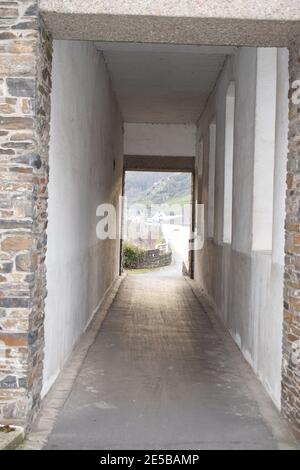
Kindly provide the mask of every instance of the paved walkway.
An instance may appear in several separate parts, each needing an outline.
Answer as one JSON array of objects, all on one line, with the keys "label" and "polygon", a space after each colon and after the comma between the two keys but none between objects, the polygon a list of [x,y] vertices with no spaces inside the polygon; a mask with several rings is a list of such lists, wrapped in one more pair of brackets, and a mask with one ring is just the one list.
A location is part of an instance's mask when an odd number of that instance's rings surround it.
[{"label": "paved walkway", "polygon": [[223,335],[218,332],[191,289],[190,285],[182,278],[128,276],[123,283],[96,339],[89,351],[70,395],[59,415],[46,447],[48,449],[260,449],[275,449],[281,446],[288,447],[291,441],[290,436],[280,418],[238,350],[232,344],[228,349]]}]

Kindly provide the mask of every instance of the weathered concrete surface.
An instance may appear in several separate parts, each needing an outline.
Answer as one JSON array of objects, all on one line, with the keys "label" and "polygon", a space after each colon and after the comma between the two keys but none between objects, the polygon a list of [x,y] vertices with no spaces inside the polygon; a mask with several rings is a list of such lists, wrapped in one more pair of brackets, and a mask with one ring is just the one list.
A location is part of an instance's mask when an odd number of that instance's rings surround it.
[{"label": "weathered concrete surface", "polygon": [[91,2],[84,2],[80,0],[40,0],[40,8],[47,25],[56,39],[88,39],[93,40],[147,42],[164,42],[192,44],[253,45],[285,45],[300,35],[299,28],[300,13],[298,0],[289,1],[288,5],[284,2],[277,2],[252,0],[248,2],[237,0],[230,2],[225,2],[221,0],[207,1],[188,1],[174,2],[174,0],[148,0],[144,1],[138,0],[123,1],[99,0]]},{"label": "weathered concrete surface", "polygon": [[69,395],[77,376],[81,369],[84,360],[99,331],[99,329],[118,291],[120,284],[124,281],[125,275],[119,277],[107,293],[99,310],[82,336],[79,342],[73,351],[71,356],[52,388],[43,401],[41,410],[37,419],[22,445],[17,448],[20,450],[40,450],[44,447],[51,432],[55,424],[59,411],[66,401]]},{"label": "weathered concrete surface", "polygon": [[[214,242],[206,241],[203,250],[195,251],[195,278],[198,282],[214,300],[219,317],[229,330],[268,392],[279,409],[281,401],[283,296],[285,191],[286,187],[285,169],[287,158],[288,108],[288,51],[284,49],[277,50],[269,49],[239,48],[235,56],[228,58],[200,121],[196,141],[204,145],[197,145],[196,162],[201,157],[203,172],[199,179],[199,199],[208,209],[209,177],[209,125],[216,115],[217,128],[215,161],[216,165],[215,179],[214,218]],[[223,235],[227,220],[224,202],[225,189],[230,179],[225,171],[224,158],[226,119],[226,92],[233,81],[236,87],[234,144],[232,158],[233,173],[230,206],[232,214],[232,243],[224,240]],[[267,122],[271,136],[259,126],[258,122]],[[282,123],[275,125],[275,104]],[[208,210],[204,209],[206,227],[208,224]],[[274,76],[279,86],[276,94]],[[268,231],[264,221],[268,220]]]},{"label": "weathered concrete surface", "polygon": [[93,2],[78,0],[40,0],[41,8],[47,8],[53,11],[59,11],[63,12],[67,11],[75,13],[85,11],[90,14],[123,14],[169,16],[202,17],[234,18],[269,19],[285,20],[300,19],[299,2],[296,0],[289,0],[288,4],[281,1],[271,1],[251,0],[247,2],[243,0],[237,0],[224,2],[224,0],[212,0],[208,1],[202,0],[193,1],[189,0],[182,0],[179,2],[172,0],[113,0],[93,0]]},{"label": "weathered concrete surface", "polygon": [[46,448],[51,449],[226,449],[270,449],[293,447],[293,441],[261,387],[235,347],[227,347],[225,340],[226,332],[219,333],[205,312],[207,306],[200,303],[188,284],[183,278],[146,278],[142,276],[129,276],[123,283],[96,339],[87,356],[70,395],[59,416]]},{"label": "weathered concrete surface", "polygon": [[96,233],[97,222],[96,211],[99,204],[111,202],[118,211],[118,198],[122,191],[123,149],[122,119],[114,94],[104,61],[91,42],[54,41],[51,107],[52,108],[49,159],[49,192],[47,257],[46,258],[48,294],[45,305],[45,354],[43,378],[43,396],[47,393],[70,355],[74,346],[99,306],[105,293],[118,274],[120,240],[99,240]]},{"label": "weathered concrete surface", "polygon": [[[234,53],[235,47],[206,47],[186,45],[182,46],[171,44],[119,43],[97,42],[96,46],[98,50],[103,51],[105,61],[108,67],[116,95],[125,123],[141,123],[137,125],[129,125],[127,131],[133,134],[137,131],[141,133],[138,142],[151,134],[157,134],[156,146],[147,141],[147,147],[156,150],[163,145],[172,150],[179,145],[176,155],[186,155],[180,150],[183,146],[188,148],[189,156],[191,152],[190,147],[191,135],[195,136],[195,128],[184,126],[163,126],[157,124],[176,124],[195,123],[201,114],[225,61],[227,52]],[[150,154],[146,148],[142,154]],[[157,123],[154,125],[145,125],[145,123]],[[175,155],[169,152],[164,155]],[[177,131],[174,137],[170,136]],[[212,53],[207,52],[212,48]]]},{"label": "weathered concrete surface", "polygon": [[[181,124],[157,124],[131,123],[125,122],[124,127],[124,155],[155,156],[195,157],[196,135],[196,124],[179,125]],[[168,93],[168,85],[162,85],[165,93]],[[161,102],[155,105],[159,111],[161,108]],[[199,111],[198,118],[201,113]]]}]

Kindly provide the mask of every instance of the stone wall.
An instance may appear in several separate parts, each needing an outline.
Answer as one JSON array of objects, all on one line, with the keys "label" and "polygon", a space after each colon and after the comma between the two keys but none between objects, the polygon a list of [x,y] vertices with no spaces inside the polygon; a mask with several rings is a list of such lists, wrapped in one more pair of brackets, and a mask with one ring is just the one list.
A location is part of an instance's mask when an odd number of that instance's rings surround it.
[{"label": "stone wall", "polygon": [[292,84],[295,80],[300,80],[300,46],[295,44],[290,47],[290,114],[289,147],[287,178],[286,219],[286,244],[285,251],[286,255],[285,266],[284,311],[283,354],[282,406],[283,410],[300,438],[300,219],[300,146],[300,105],[294,104],[291,98],[293,93]]},{"label": "stone wall", "polygon": [[145,269],[152,268],[150,269],[156,268],[165,267],[170,265],[172,261],[172,254],[171,252],[167,253],[161,253],[159,249],[154,249],[156,250],[146,250],[140,258],[137,266],[135,267],[138,269]]},{"label": "stone wall", "polygon": [[141,250],[136,260],[131,262],[129,266],[124,265],[125,269],[157,269],[163,267],[169,266],[172,262],[172,252],[163,253],[158,249],[152,249],[148,250]]},{"label": "stone wall", "polygon": [[15,423],[30,423],[39,406],[43,363],[44,335],[44,300],[46,292],[45,264],[47,213],[48,153],[50,106],[52,44],[38,16],[38,0],[1,1],[0,8],[0,168],[1,175],[0,190],[0,240],[1,244],[0,257],[0,422],[11,421]]}]

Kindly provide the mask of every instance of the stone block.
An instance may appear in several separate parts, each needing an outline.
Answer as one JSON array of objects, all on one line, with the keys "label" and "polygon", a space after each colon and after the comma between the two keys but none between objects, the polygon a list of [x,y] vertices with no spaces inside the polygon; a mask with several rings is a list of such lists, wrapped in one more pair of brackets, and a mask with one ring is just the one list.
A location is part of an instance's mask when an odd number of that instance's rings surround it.
[{"label": "stone block", "polygon": [[2,5],[2,7],[0,3],[0,17],[3,18],[17,18],[19,14],[17,4],[14,4],[17,6],[7,4],[7,6]]},{"label": "stone block", "polygon": [[1,243],[1,249],[6,252],[11,252],[9,251],[15,252],[27,250],[31,248],[32,246],[32,238],[31,236],[21,235],[14,235],[16,236],[11,236],[4,238],[4,239]]},{"label": "stone block", "polygon": [[[32,118],[26,117],[10,117],[0,116],[0,125],[2,129],[11,130],[23,130],[32,129],[34,125],[34,121]],[[0,66],[1,68],[1,63]]]},{"label": "stone block", "polygon": [[0,40],[8,40],[12,39],[17,38],[16,34],[10,31],[2,31],[4,32],[0,32]]},{"label": "stone block", "polygon": [[0,65],[1,75],[9,77],[11,76],[16,77],[34,77],[35,73],[35,69],[36,63],[35,58],[33,54],[0,54]]},{"label": "stone block", "polygon": [[33,79],[15,78],[8,78],[7,81],[7,85],[8,91],[11,96],[20,97],[34,97],[35,93],[35,82]]},{"label": "stone block", "polygon": [[16,266],[16,270],[19,271],[26,272],[30,272],[34,270],[37,264],[37,257],[34,255],[30,253],[26,253],[22,254],[17,255],[15,260]]},{"label": "stone block", "polygon": [[11,261],[0,261],[0,273],[5,273],[3,274],[11,273],[12,271],[13,266],[13,262]]},{"label": "stone block", "polygon": [[26,334],[4,334],[0,332],[0,341],[7,347],[15,347],[13,348],[22,347],[27,347],[28,343],[28,339]]},{"label": "stone block", "polygon": [[0,114],[12,114],[16,112],[16,102],[10,102],[7,98],[3,100],[2,98],[0,101]]}]

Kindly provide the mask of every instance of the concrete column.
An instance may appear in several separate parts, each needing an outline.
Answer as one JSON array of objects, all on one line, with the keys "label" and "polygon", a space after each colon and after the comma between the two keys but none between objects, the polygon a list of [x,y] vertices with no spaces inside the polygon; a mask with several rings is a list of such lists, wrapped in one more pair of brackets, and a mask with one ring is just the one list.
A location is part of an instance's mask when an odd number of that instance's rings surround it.
[{"label": "concrete column", "polygon": [[209,144],[208,165],[209,169],[208,174],[208,225],[207,229],[209,238],[214,238],[215,230],[215,179],[216,157],[216,124],[215,119],[209,126]]},{"label": "concrete column", "polygon": [[257,70],[256,93],[255,128],[254,167],[253,202],[252,250],[260,250],[271,251],[272,247],[273,198],[274,184],[274,166],[275,144],[276,102],[277,51],[275,48],[258,48],[257,53]]},{"label": "concrete column", "polygon": [[288,147],[288,91],[289,87],[288,64],[288,50],[284,48],[277,49],[277,93],[276,116],[275,158],[274,177],[273,223],[273,235],[272,233],[273,245],[272,254],[273,258],[273,262],[283,266],[284,262],[284,236],[285,201],[286,181],[286,171]]},{"label": "concrete column", "polygon": [[38,1],[34,0],[7,1],[0,5],[1,14],[0,89],[0,168],[1,174],[0,197],[0,361],[0,422],[12,422],[18,424],[30,423],[39,406],[41,389],[44,340],[44,299],[46,294],[45,267],[44,263],[46,246],[48,160],[48,145],[50,112],[51,66],[52,49],[51,42],[38,15]]},{"label": "concrete column", "polygon": [[300,75],[300,44],[295,44],[290,47],[290,58],[289,67],[290,79],[289,124],[289,148],[287,174],[286,219],[285,226],[286,232],[285,257],[284,315],[283,334],[283,365],[282,388],[282,408],[300,439],[300,323],[300,188],[299,184],[300,174],[300,105],[299,94],[294,87],[299,85]]},{"label": "concrete column", "polygon": [[233,162],[234,140],[235,110],[235,83],[231,81],[227,89],[226,100],[225,129],[224,170],[224,191],[223,214],[223,227],[222,242],[229,243],[230,245],[232,238],[232,203],[233,181]]}]

